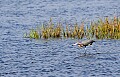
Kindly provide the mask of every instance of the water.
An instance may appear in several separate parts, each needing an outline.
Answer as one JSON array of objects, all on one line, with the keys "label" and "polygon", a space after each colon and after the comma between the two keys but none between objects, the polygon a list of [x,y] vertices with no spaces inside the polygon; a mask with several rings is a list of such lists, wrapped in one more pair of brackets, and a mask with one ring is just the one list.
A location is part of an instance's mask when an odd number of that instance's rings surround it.
[{"label": "water", "polygon": [[0,3],[0,77],[119,77],[120,75],[120,41],[118,40],[98,40],[94,43],[92,47],[87,47],[87,54],[88,55],[84,56],[84,49],[80,49],[76,46],[70,46],[77,41],[79,40],[75,39],[58,39],[44,40],[42,39],[38,40],[26,38],[23,38],[23,34],[31,29],[36,27],[36,26],[40,25],[46,21],[49,21],[50,17],[52,17],[54,22],[60,21],[64,23],[71,23],[69,24],[76,22],[81,23],[84,19],[84,21],[88,22],[92,20],[96,20],[99,17],[111,16],[112,17],[115,15],[119,16],[120,14],[120,5],[119,7],[120,2],[119,0],[113,1],[115,0],[60,0],[9,0],[1,0]]}]

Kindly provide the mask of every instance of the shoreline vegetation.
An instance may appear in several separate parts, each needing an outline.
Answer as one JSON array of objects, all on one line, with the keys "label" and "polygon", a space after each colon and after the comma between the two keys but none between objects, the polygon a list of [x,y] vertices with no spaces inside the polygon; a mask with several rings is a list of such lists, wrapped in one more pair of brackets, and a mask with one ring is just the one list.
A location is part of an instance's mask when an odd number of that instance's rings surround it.
[{"label": "shoreline vegetation", "polygon": [[91,22],[89,26],[85,26],[84,22],[83,21],[80,25],[76,23],[75,24],[71,26],[69,25],[63,26],[63,24],[59,22],[55,25],[52,21],[51,17],[50,20],[47,24],[43,24],[42,26],[39,27],[41,28],[31,29],[29,33],[25,33],[24,36],[24,37],[28,38],[37,39],[42,39],[57,38],[71,38],[80,39],[84,38],[91,39],[93,38],[98,39],[120,39],[120,21],[119,17],[114,16],[111,20],[109,17],[105,17],[104,19],[99,18],[96,22]]}]

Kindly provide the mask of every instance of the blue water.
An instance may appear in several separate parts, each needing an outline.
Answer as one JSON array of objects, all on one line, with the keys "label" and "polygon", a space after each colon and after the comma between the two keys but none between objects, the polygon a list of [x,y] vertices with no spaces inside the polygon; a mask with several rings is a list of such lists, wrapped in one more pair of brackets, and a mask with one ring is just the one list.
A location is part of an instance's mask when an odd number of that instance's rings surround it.
[{"label": "blue water", "polygon": [[106,16],[108,16],[113,17],[114,15],[119,16],[120,14],[120,0],[66,0],[0,0],[0,77],[120,77],[120,40],[96,40],[96,41],[91,48],[91,46],[87,47],[87,54],[88,55],[84,56],[84,52],[85,52],[84,48],[81,49],[76,46],[72,46],[73,42],[74,43],[81,40],[73,39],[54,39],[46,40],[42,39],[38,40],[26,38],[23,38],[23,34],[31,29],[36,27],[49,20],[51,16],[53,20],[53,22],[57,22],[60,21],[64,24],[67,23],[71,24],[76,22],[80,23],[84,20],[87,24],[91,21],[95,20],[100,17],[102,18]]}]

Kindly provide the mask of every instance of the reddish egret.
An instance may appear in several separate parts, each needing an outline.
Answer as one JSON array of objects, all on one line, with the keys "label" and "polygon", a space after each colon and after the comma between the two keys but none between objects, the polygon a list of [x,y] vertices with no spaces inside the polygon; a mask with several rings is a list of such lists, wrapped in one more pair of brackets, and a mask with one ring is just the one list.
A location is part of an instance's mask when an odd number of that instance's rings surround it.
[{"label": "reddish egret", "polygon": [[92,43],[96,41],[93,40],[85,40],[81,42],[78,42],[72,45],[78,45],[78,47],[83,48],[81,47],[85,47],[85,56],[86,54],[86,46],[92,45]]}]

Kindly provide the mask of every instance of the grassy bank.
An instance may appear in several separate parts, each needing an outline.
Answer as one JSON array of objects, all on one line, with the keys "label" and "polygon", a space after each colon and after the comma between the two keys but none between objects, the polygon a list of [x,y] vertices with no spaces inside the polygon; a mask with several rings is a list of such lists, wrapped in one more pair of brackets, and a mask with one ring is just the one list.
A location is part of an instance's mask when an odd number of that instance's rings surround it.
[{"label": "grassy bank", "polygon": [[71,26],[69,25],[64,26],[64,27],[63,29],[63,24],[59,22],[55,25],[52,21],[52,19],[50,19],[50,20],[47,24],[43,24],[41,28],[38,28],[30,30],[30,32],[25,34],[24,37],[27,37],[37,39],[44,38],[42,39],[55,38],[74,38],[81,39],[85,37],[89,39],[91,38],[102,39],[120,39],[120,19],[117,17],[115,17],[111,19],[109,17],[105,17],[104,19],[99,18],[98,21],[94,22],[90,22],[92,23],[88,26],[84,26],[84,23],[83,22],[80,24],[75,23],[75,24]]}]

